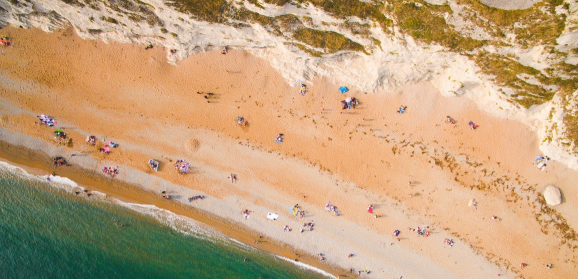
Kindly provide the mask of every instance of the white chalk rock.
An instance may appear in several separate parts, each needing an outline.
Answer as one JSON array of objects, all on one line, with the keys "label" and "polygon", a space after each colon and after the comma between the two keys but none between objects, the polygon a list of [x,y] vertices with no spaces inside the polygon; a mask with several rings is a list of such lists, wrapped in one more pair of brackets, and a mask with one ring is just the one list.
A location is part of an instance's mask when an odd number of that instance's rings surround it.
[{"label": "white chalk rock", "polygon": [[561,192],[559,188],[555,187],[555,186],[551,185],[547,186],[543,193],[543,195],[548,205],[554,206],[560,204],[562,200]]}]

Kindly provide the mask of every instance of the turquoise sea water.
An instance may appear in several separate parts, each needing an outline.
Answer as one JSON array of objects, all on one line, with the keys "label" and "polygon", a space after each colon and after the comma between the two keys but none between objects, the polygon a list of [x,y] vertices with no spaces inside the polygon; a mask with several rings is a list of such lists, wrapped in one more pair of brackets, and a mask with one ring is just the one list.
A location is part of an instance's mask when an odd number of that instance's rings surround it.
[{"label": "turquoise sea water", "polygon": [[50,186],[49,182],[0,169],[0,278],[7,278],[264,278],[326,278],[320,274],[297,266],[268,254],[235,243],[223,237],[208,235],[204,233],[183,233],[164,225],[154,218],[102,199],[78,197]]}]

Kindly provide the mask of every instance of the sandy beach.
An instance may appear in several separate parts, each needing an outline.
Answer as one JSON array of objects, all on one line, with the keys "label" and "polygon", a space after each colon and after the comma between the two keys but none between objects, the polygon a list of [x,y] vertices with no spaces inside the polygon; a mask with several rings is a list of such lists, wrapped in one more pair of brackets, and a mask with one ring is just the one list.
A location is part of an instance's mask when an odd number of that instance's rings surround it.
[{"label": "sandy beach", "polygon": [[[65,156],[75,168],[53,170],[82,184],[95,180],[105,166],[118,165],[120,172],[113,187],[98,182],[87,187],[126,201],[156,205],[200,221],[242,242],[290,258],[295,258],[341,277],[384,278],[510,278],[571,278],[576,272],[577,195],[574,186],[578,173],[552,160],[544,171],[538,170],[533,159],[540,154],[536,133],[515,120],[494,117],[480,110],[471,99],[442,97],[430,82],[408,85],[393,92],[366,94],[353,88],[343,95],[330,79],[317,79],[307,83],[307,94],[299,95],[299,88],[290,86],[266,61],[232,48],[224,55],[218,50],[197,54],[172,66],[167,61],[167,50],[157,47],[146,50],[143,45],[82,40],[72,28],[48,34],[36,29],[3,28],[13,42],[0,57],[0,135],[3,151],[0,158],[51,172],[49,157]],[[54,141],[53,128],[35,124],[40,113],[54,117],[73,143],[65,146]],[[564,203],[548,208],[540,194],[549,183],[561,188]],[[187,175],[179,175],[172,165],[181,158],[193,167]],[[340,101],[347,97],[357,97],[361,103],[354,109],[342,111]],[[97,149],[112,140],[120,145],[108,155]],[[305,218],[293,217],[289,209],[297,203],[305,212]],[[158,172],[151,171],[146,162],[152,158],[162,163]],[[323,208],[329,200],[342,214],[337,217]],[[15,146],[47,154],[17,158],[25,152]],[[411,229],[424,226],[432,233],[426,238]],[[314,221],[314,230],[300,233],[303,223]],[[88,145],[84,139],[93,134],[98,140],[96,146]],[[279,213],[278,221],[267,221],[267,212]],[[242,115],[249,124],[241,127],[234,120]],[[193,195],[206,195],[206,200],[188,202]],[[282,144],[273,142],[277,134],[285,135]],[[262,234],[268,243],[253,243]],[[444,122],[449,115],[456,120],[456,125]],[[252,212],[247,220],[240,213],[246,209]],[[477,209],[467,205],[471,199],[477,200]],[[166,201],[160,193],[165,190],[172,198]],[[400,106],[408,106],[404,114],[396,113]],[[480,126],[475,130],[469,128],[469,120]],[[228,177],[233,173],[239,178],[233,184]],[[446,238],[454,240],[452,247],[443,243]],[[372,215],[366,211],[369,205],[375,205]],[[319,253],[323,253],[325,261],[316,260]]]}]

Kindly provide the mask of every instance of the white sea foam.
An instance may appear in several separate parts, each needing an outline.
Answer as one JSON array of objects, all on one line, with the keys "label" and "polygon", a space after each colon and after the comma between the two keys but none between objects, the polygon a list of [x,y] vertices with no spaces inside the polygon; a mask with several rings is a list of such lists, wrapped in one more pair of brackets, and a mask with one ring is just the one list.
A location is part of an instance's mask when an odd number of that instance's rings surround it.
[{"label": "white sea foam", "polygon": [[61,185],[65,185],[71,188],[80,188],[84,189],[84,188],[79,186],[77,183],[72,180],[68,178],[56,175],[45,175],[40,177],[44,179],[45,180],[50,181],[56,184]]},{"label": "white sea foam", "polygon": [[289,259],[288,258],[276,255],[277,258],[281,259],[294,264],[299,267],[305,269],[313,271],[323,275],[329,278],[338,278],[333,275],[320,269],[303,263]]},{"label": "white sea foam", "polygon": [[8,171],[14,174],[21,175],[30,175],[27,171],[20,167],[12,165],[6,162],[2,161],[0,161],[0,170],[7,171]]},{"label": "white sea foam", "polygon": [[113,198],[114,202],[124,207],[140,213],[144,215],[152,217],[164,225],[171,228],[176,231],[188,235],[202,237],[203,239],[212,241],[225,239],[222,234],[199,222],[191,218],[176,214],[168,210],[160,208],[154,205],[149,205],[124,202]]},{"label": "white sea foam", "polygon": [[[301,262],[295,261],[282,256],[276,255],[274,255],[275,257],[291,263],[297,266],[302,269],[313,271],[329,278],[336,278],[336,277],[329,273],[318,268],[305,264]],[[235,239],[231,238],[228,239],[242,248],[249,250],[257,250],[257,249],[239,241]]]},{"label": "white sea foam", "polygon": [[77,183],[68,178],[59,176],[51,175],[35,175],[28,172],[23,168],[9,164],[8,162],[0,161],[0,170],[6,171],[16,175],[24,179],[33,180],[40,182],[48,182],[52,187],[71,192],[79,189],[83,190],[84,188],[79,186]]}]

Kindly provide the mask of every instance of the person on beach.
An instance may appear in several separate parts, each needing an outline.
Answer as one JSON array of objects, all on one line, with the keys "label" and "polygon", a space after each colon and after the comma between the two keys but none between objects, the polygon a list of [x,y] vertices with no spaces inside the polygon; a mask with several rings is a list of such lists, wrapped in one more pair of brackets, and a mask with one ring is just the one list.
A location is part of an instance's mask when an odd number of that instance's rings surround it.
[{"label": "person on beach", "polygon": [[251,212],[252,211],[250,211],[247,209],[246,209],[242,211],[243,216],[245,220],[247,220]]},{"label": "person on beach", "polygon": [[476,209],[477,209],[477,201],[474,199],[473,199],[469,201],[468,206],[472,207]]},{"label": "person on beach", "polygon": [[243,116],[237,116],[235,120],[236,121],[238,125],[245,126],[247,126],[247,122],[245,120]]},{"label": "person on beach", "polygon": [[368,213],[372,214],[373,212],[374,206],[373,205],[369,205],[368,209],[367,210]]},{"label": "person on beach", "polygon": [[230,179],[232,183],[235,183],[237,179],[237,178],[236,174],[231,173],[229,177],[227,178]]},{"label": "person on beach", "polygon": [[352,103],[354,99],[351,97],[347,97],[345,100],[347,107],[347,109],[351,109],[353,108],[353,104]]},{"label": "person on beach", "polygon": [[281,144],[283,141],[283,134],[278,134],[275,138],[274,142],[278,144]]},{"label": "person on beach", "polygon": [[300,89],[299,94],[303,96],[306,94],[307,90],[307,86],[305,84],[301,84],[301,88]]}]

